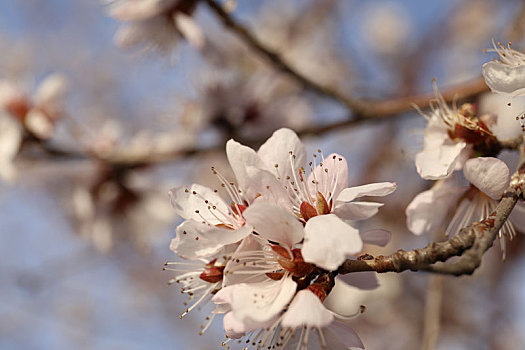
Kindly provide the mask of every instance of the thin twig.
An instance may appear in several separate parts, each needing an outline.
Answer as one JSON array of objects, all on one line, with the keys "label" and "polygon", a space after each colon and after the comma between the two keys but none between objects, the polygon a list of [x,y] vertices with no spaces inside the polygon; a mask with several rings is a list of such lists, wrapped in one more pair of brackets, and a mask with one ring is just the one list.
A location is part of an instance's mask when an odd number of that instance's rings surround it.
[{"label": "thin twig", "polygon": [[[341,103],[352,113],[355,119],[378,118],[399,114],[408,111],[412,109],[411,105],[414,103],[423,108],[427,107],[434,96],[429,94],[386,100],[387,101],[376,101],[354,98],[344,94],[332,87],[323,85],[304,75],[284,61],[280,54],[267,47],[245,26],[240,23],[232,16],[222,8],[221,4],[215,0],[206,0],[207,4],[221,20],[223,24],[239,37],[247,46],[264,58],[276,69],[286,73],[311,91],[332,99]],[[451,89],[443,92],[443,97],[448,102],[452,102],[455,98],[460,99],[472,97],[489,90],[482,78],[478,78]]]}]

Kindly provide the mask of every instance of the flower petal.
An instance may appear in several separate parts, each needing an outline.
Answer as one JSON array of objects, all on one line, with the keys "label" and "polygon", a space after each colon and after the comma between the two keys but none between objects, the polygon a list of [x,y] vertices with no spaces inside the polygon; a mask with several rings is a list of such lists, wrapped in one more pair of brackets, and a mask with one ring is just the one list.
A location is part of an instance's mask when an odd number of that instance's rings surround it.
[{"label": "flower petal", "polygon": [[290,278],[286,278],[276,281],[270,280],[261,283],[239,284],[232,285],[222,289],[213,297],[213,301],[220,303],[229,301],[234,317],[239,321],[249,325],[253,323],[263,323],[272,319],[283,311],[295,294],[297,284]]},{"label": "flower petal", "polygon": [[252,228],[248,224],[237,230],[233,230],[225,228],[207,225],[193,220],[186,220],[176,228],[177,236],[171,242],[170,249],[182,257],[188,259],[196,259],[209,257],[220,251],[225,245],[235,243],[247,236],[252,232]]},{"label": "flower petal", "polygon": [[466,179],[483,192],[493,199],[500,199],[508,185],[510,180],[510,170],[504,162],[496,158],[490,157],[479,157],[467,161],[463,171]]},{"label": "flower petal", "polygon": [[192,219],[200,222],[204,221],[213,225],[231,221],[231,217],[226,214],[230,212],[229,206],[225,203],[223,199],[212,190],[204,186],[193,184],[190,186],[182,186],[174,188],[169,191],[171,202],[175,209],[178,215],[185,219]]},{"label": "flower petal", "polygon": [[196,48],[200,49],[204,47],[205,42],[205,38],[201,28],[192,17],[180,12],[174,16],[174,20],[177,27],[185,39],[192,45]]},{"label": "flower petal", "polygon": [[413,234],[420,235],[426,233],[431,233],[443,225],[444,220],[449,212],[455,205],[466,189],[457,185],[455,179],[451,177],[447,179],[436,182],[432,189],[423,192],[417,195],[407,207],[405,212],[407,217],[407,227]]},{"label": "flower petal", "polygon": [[284,314],[281,323],[283,327],[295,329],[304,326],[319,328],[325,327],[332,323],[334,318],[332,313],[328,310],[325,307],[317,296],[309,290],[305,289],[298,292],[293,299],[289,306],[287,311]]},{"label": "flower petal", "polygon": [[54,73],[46,77],[40,84],[35,94],[34,99],[36,104],[42,106],[49,106],[55,108],[57,105],[62,103],[62,99],[64,98],[67,91],[68,86],[68,82],[67,78],[63,75],[58,73]]},{"label": "flower petal", "polygon": [[277,206],[267,202],[257,201],[244,212],[244,216],[248,224],[250,224],[259,235],[268,240],[280,243],[290,247],[294,244],[300,242],[304,236],[303,226],[297,217]]},{"label": "flower petal", "polygon": [[451,141],[447,141],[443,145],[433,148],[426,148],[421,152],[416,155],[415,161],[417,170],[419,174],[423,179],[432,180],[437,180],[448,176],[454,171],[456,160],[466,146],[465,142],[454,143]]},{"label": "flower petal", "polygon": [[13,161],[19,150],[22,140],[22,126],[10,116],[0,111],[0,178],[10,182],[15,176],[16,172]]},{"label": "flower petal", "polygon": [[[364,350],[365,348],[361,340],[358,335],[354,330],[344,323],[336,320],[336,322],[333,322],[329,327],[325,336],[328,339],[333,339],[334,342],[337,341],[341,342],[344,346],[342,349],[349,349],[356,350],[360,349]],[[337,349],[334,347],[327,347],[330,349]]]},{"label": "flower petal", "polygon": [[337,276],[346,283],[357,288],[367,290],[371,290],[379,287],[378,280],[375,271],[365,271],[361,272],[357,272],[341,275]]},{"label": "flower petal", "polygon": [[[226,265],[224,271],[223,287],[224,287],[245,282],[249,279],[249,283],[254,283],[266,281],[268,278],[265,274],[261,273],[259,266],[251,264],[253,262],[259,259],[258,254],[252,258],[246,256],[245,252],[262,252],[263,247],[260,241],[268,242],[255,235],[249,235],[244,238]],[[235,273],[239,268],[243,270],[239,273]],[[277,261],[276,263],[276,269],[280,268]],[[239,256],[242,256],[242,259],[235,259]]]},{"label": "flower petal", "polygon": [[387,245],[390,241],[391,237],[391,232],[386,230],[380,229],[374,229],[376,230],[372,230],[361,233],[361,238],[365,244],[371,244],[383,247]]},{"label": "flower petal", "polygon": [[383,182],[379,183],[375,183],[352,187],[344,189],[335,200],[343,202],[348,202],[360,197],[367,196],[384,196],[389,194],[395,191],[397,187],[397,184],[392,182]]},{"label": "flower petal", "polygon": [[261,169],[266,169],[260,158],[254,150],[231,139],[226,144],[226,154],[231,167],[235,175],[240,188],[246,190],[250,181],[247,174],[247,168],[251,166]]},{"label": "flower petal", "polygon": [[238,339],[243,337],[247,331],[249,331],[244,323],[240,322],[234,317],[233,312],[230,311],[224,315],[223,320],[223,326],[226,336],[231,339]]},{"label": "flower petal", "polygon": [[348,256],[358,253],[362,249],[363,243],[359,235],[358,230],[350,226],[333,214],[316,216],[312,218],[306,223],[304,243],[302,249],[302,254],[305,262],[313,263],[322,268],[332,271],[338,268]]},{"label": "flower petal", "polygon": [[281,184],[279,180],[271,173],[269,171],[252,166],[248,166],[246,169],[246,188],[245,193],[248,200],[250,202],[257,200],[262,200],[273,203],[289,211],[292,211],[292,204],[289,199],[289,196],[286,190]]},{"label": "flower petal", "polygon": [[482,73],[486,83],[493,92],[500,93],[506,93],[514,95],[519,95],[525,93],[525,66],[509,66],[496,61],[492,61],[484,64],[482,68]]},{"label": "flower petal", "polygon": [[[285,180],[287,176],[293,177],[293,174],[297,175],[298,169],[304,166],[306,159],[306,153],[305,148],[295,132],[287,128],[281,128],[273,133],[271,137],[260,147],[257,153],[268,169],[277,177]],[[290,151],[296,157],[293,159],[294,165],[292,169],[292,167]],[[277,163],[278,167],[274,167]]]},{"label": "flower petal", "polygon": [[338,202],[333,212],[337,216],[344,220],[361,220],[369,218],[375,215],[378,211],[380,207],[384,205],[383,203],[371,202]]},{"label": "flower petal", "polygon": [[341,155],[333,153],[323,159],[319,159],[322,165],[317,165],[312,173],[309,175],[307,184],[311,192],[314,193],[320,192],[327,198],[338,198],[342,190],[348,187],[348,165],[346,159]]}]

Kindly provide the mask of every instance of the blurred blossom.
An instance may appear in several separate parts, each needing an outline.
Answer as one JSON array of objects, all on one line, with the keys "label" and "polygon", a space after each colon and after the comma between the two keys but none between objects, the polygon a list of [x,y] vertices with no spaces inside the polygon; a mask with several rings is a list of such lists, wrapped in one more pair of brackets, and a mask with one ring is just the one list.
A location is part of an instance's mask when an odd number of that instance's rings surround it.
[{"label": "blurred blossom", "polygon": [[411,20],[403,6],[397,3],[391,2],[379,2],[369,6],[362,21],[362,32],[365,38],[374,51],[382,55],[389,55],[398,53],[406,46],[411,30]]},{"label": "blurred blossom", "polygon": [[195,101],[193,113],[195,120],[199,120],[203,129],[208,125],[214,125],[227,132],[231,130],[241,130],[243,136],[259,137],[267,135],[277,128],[284,126],[292,127],[297,130],[304,128],[313,117],[312,109],[306,99],[300,95],[298,90],[279,74],[266,71],[256,71],[251,74],[237,75],[226,72],[219,72],[210,75],[203,84],[200,100]]},{"label": "blurred blossom", "polygon": [[493,123],[489,125],[490,129],[499,140],[507,140],[514,139],[522,135],[523,131],[520,122],[517,118],[521,116],[525,110],[525,97],[520,96],[513,98],[501,94],[491,93],[487,93],[482,95],[479,101],[479,113],[487,115],[488,118],[493,117]]},{"label": "blurred blossom", "polygon": [[194,144],[196,136],[194,132],[183,127],[170,129],[165,132],[154,132],[147,130],[142,130],[130,136],[124,135],[124,131],[122,126],[117,120],[110,120],[105,122],[97,132],[90,135],[83,141],[89,151],[101,158],[106,159],[112,159],[127,162],[153,161],[156,159],[163,159],[168,156],[184,150],[190,147]]},{"label": "blurred blossom", "polygon": [[20,124],[9,115],[2,111],[0,111],[0,179],[7,181],[13,180],[16,174],[16,170],[13,162],[15,157],[19,150],[22,140],[22,128]]},{"label": "blurred blossom", "polygon": [[62,74],[54,73],[46,77],[37,87],[32,95],[27,91],[9,80],[0,80],[0,109],[4,110],[24,124],[25,128],[36,137],[42,139],[48,139],[53,136],[56,122],[66,115],[65,106],[65,96],[68,89],[68,84],[67,80]]},{"label": "blurred blossom", "polygon": [[115,41],[121,48],[132,48],[157,49],[166,54],[175,47],[182,36],[197,48],[204,46],[204,37],[200,28],[192,18],[198,2],[194,0],[114,0],[109,7],[109,15],[119,21],[124,22],[115,35]]},{"label": "blurred blossom", "polygon": [[81,236],[88,238],[99,252],[106,253],[115,247],[117,240],[130,242],[139,250],[149,250],[153,242],[152,232],[158,232],[173,220],[171,207],[166,200],[166,194],[161,190],[156,190],[157,185],[150,179],[131,174],[124,176],[116,169],[112,169],[102,163],[98,168],[94,169],[95,173],[90,176],[95,178],[91,184],[82,181],[72,186],[70,190],[65,192],[64,203],[74,224]]}]

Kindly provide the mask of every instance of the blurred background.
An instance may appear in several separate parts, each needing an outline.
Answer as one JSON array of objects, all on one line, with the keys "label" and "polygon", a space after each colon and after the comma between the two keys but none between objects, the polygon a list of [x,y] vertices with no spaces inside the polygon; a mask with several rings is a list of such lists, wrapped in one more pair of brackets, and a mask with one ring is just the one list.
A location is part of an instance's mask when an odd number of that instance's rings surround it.
[{"label": "blurred background", "polygon": [[[162,270],[164,262],[178,259],[168,248],[179,220],[172,209],[166,192],[174,186],[197,182],[213,188],[219,185],[209,169],[212,165],[231,176],[223,147],[230,137],[256,148],[277,128],[287,126],[302,134],[308,149],[342,153],[349,160],[351,185],[380,181],[397,181],[399,190],[388,198],[378,217],[366,225],[391,229],[393,240],[387,247],[367,249],[370,254],[389,254],[398,249],[422,247],[434,237],[417,237],[407,232],[404,211],[413,196],[432,185],[417,176],[412,158],[422,148],[425,120],[410,108],[373,119],[361,118],[336,99],[320,94],[282,73],[225,27],[206,1],[158,0],[164,8],[152,14],[138,4],[147,0],[98,1],[94,0],[5,0],[0,2],[0,341],[0,349],[219,349],[224,337],[219,319],[200,337],[199,328],[212,305],[179,320],[185,297],[176,286],[166,285],[172,274]],[[481,65],[494,57],[482,50],[492,46],[492,38],[525,49],[525,3],[517,0],[353,1],[236,0],[220,3],[267,47],[278,53],[299,73],[324,86],[329,86],[347,96],[380,101],[431,92],[431,78],[435,77],[441,89],[479,81]],[[367,311],[352,323],[368,349],[525,349],[525,243],[522,235],[517,235],[504,262],[497,246],[487,253],[475,276],[437,278],[413,272],[380,275],[381,287],[373,292],[348,291],[348,295],[367,306]],[[468,100],[487,113],[499,113],[485,89],[481,84]],[[179,23],[171,21],[174,11],[184,15]],[[512,165],[514,154],[502,155]],[[525,104],[517,99],[516,108]]]}]

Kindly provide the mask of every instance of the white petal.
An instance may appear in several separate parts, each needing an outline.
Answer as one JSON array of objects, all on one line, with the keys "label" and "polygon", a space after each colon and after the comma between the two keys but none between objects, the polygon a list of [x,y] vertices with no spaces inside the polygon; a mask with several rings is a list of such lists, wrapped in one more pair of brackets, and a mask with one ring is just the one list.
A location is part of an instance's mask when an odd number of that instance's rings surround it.
[{"label": "white petal", "polygon": [[[342,322],[337,321],[332,323],[329,327],[325,336],[328,339],[333,339],[340,342],[344,345],[343,349],[348,349],[357,350],[359,349],[364,350],[365,348],[361,340],[356,332],[346,324]],[[329,334],[333,331],[333,335]],[[332,346],[327,348],[332,349]]]},{"label": "white petal", "polygon": [[[265,241],[254,235],[249,235],[244,238],[226,265],[224,271],[223,287],[246,282],[254,283],[266,281],[268,278],[266,275],[261,273],[259,267],[251,264],[251,262],[258,260],[258,256],[251,258],[245,256],[241,257],[243,258],[238,260],[235,258],[243,253],[256,251],[261,253],[263,247],[259,241]],[[241,273],[234,273],[237,269],[242,269]],[[276,261],[276,269],[279,269],[278,263]]]},{"label": "white petal", "polygon": [[185,219],[192,219],[200,222],[204,221],[213,225],[221,224],[233,219],[227,214],[230,210],[229,206],[225,203],[223,199],[212,190],[204,186],[193,184],[190,186],[182,186],[174,188],[169,191],[171,202],[175,209],[178,215]]},{"label": "white petal", "polygon": [[493,199],[500,199],[509,183],[510,177],[510,170],[504,162],[496,158],[490,157],[479,157],[467,161],[463,171],[466,179],[483,192]]},{"label": "white petal", "polygon": [[174,19],[177,27],[180,31],[186,40],[196,48],[203,48],[205,43],[205,38],[201,28],[193,19],[192,17],[182,13],[177,13]]},{"label": "white petal", "polygon": [[371,290],[379,287],[378,279],[375,272],[371,271],[362,271],[364,272],[347,273],[349,274],[338,275],[338,277],[346,283],[357,288],[367,290]]},{"label": "white petal", "polygon": [[516,230],[522,232],[520,233],[525,233],[525,203],[521,202],[518,202],[514,208],[511,214],[510,219]]},{"label": "white petal", "polygon": [[391,232],[386,230],[380,229],[374,229],[376,230],[372,230],[361,233],[361,238],[365,244],[371,244],[383,247],[387,245],[390,241],[391,237]]},{"label": "white petal", "polygon": [[0,111],[0,177],[7,181],[11,181],[16,176],[16,172],[13,161],[19,150],[22,140],[22,126],[10,116]]},{"label": "white petal", "polygon": [[[238,321],[248,324],[268,322],[283,311],[295,294],[297,284],[290,278],[285,278],[277,281],[269,280],[267,282],[247,284],[238,284],[226,287],[224,293],[222,290],[213,298],[214,302],[227,300],[231,300],[230,304],[235,317]],[[229,294],[227,297],[223,294]]]},{"label": "white petal", "polygon": [[289,247],[302,240],[304,235],[303,226],[296,216],[275,205],[259,201],[248,207],[244,213],[247,223],[251,225],[257,233],[268,240],[280,243]]},{"label": "white petal", "polygon": [[54,105],[62,103],[62,99],[64,98],[67,91],[68,85],[68,80],[63,74],[55,73],[46,77],[40,84],[34,98],[37,105]]},{"label": "white petal", "polygon": [[170,249],[182,257],[188,259],[195,259],[209,257],[217,253],[226,245],[235,243],[246,237],[252,232],[252,228],[246,225],[237,230],[232,230],[225,228],[207,225],[193,220],[186,220],[176,228],[177,237],[171,240]]},{"label": "white petal", "polygon": [[357,253],[362,249],[363,244],[357,229],[350,226],[333,214],[327,215],[322,215],[311,218],[306,224],[305,229],[305,237],[302,252],[303,257],[306,262],[313,263],[322,268],[332,271],[337,269],[347,257]]},{"label": "white petal", "polygon": [[[312,173],[309,175],[307,183],[312,193],[320,192],[328,199],[329,197],[338,198],[341,192],[348,187],[348,165],[346,159],[341,155],[334,153],[324,158],[324,162],[318,155],[317,160],[318,164]],[[318,163],[322,162],[322,166]]]},{"label": "white petal", "polygon": [[487,84],[493,92],[500,93],[506,93],[514,95],[518,95],[525,92],[525,66],[522,65],[513,67],[508,65],[505,65],[495,61],[490,61],[492,62],[485,63],[482,68],[482,73]]},{"label": "white petal", "polygon": [[[295,132],[287,128],[281,128],[273,133],[271,137],[260,147],[257,153],[269,170],[277,177],[279,177],[284,180],[288,176],[293,177],[292,171],[297,176],[298,169],[304,166],[306,159],[306,153],[305,148]],[[295,155],[294,163],[294,167],[292,168],[290,151]],[[277,169],[275,166],[277,164]]]},{"label": "white petal", "polygon": [[366,298],[372,292],[368,290],[362,290],[347,284],[338,275],[335,280],[335,285],[334,287],[326,299],[324,303],[327,308],[337,314],[345,316],[348,315],[353,315],[359,312],[363,303],[365,302]]},{"label": "white petal", "polygon": [[417,170],[419,174],[423,179],[432,180],[440,179],[448,176],[453,172],[457,158],[466,146],[466,142],[461,142],[453,143],[452,141],[448,141],[444,144],[435,148],[426,148],[421,152],[416,155],[415,161]]},{"label": "white petal", "polygon": [[234,339],[238,339],[244,336],[247,331],[250,331],[244,323],[240,322],[234,317],[233,312],[229,312],[224,315],[223,321],[223,325],[225,334],[228,338]]},{"label": "white petal", "polygon": [[347,220],[361,220],[369,218],[375,215],[383,204],[384,203],[370,202],[337,202],[333,213],[342,219]]},{"label": "white petal", "polygon": [[226,154],[231,167],[235,175],[240,188],[245,191],[250,181],[247,174],[247,168],[251,166],[260,169],[265,169],[265,166],[257,154],[254,150],[233,140],[229,140],[226,144]]},{"label": "white petal", "polygon": [[[119,2],[110,8],[109,15],[112,17],[121,21],[142,21],[158,15],[165,9],[166,5],[168,4],[173,4],[173,1],[154,1],[132,0],[128,0]],[[166,4],[163,7],[163,3]]]},{"label": "white petal", "polygon": [[458,200],[462,196],[466,189],[457,185],[454,178],[447,178],[449,179],[438,181],[431,189],[418,194],[406,208],[407,224],[408,229],[414,234],[419,235],[427,233],[431,233],[442,226],[449,211],[456,205]]},{"label": "white petal", "polygon": [[41,139],[46,139],[50,138],[53,134],[54,128],[52,123],[49,119],[48,116],[41,111],[36,109],[31,109],[27,114],[25,121],[25,124],[28,129],[29,130],[38,137],[43,138]]},{"label": "white petal", "polygon": [[284,314],[281,323],[284,328],[290,328],[295,329],[304,326],[320,328],[326,327],[333,322],[333,314],[328,310],[324,306],[317,296],[306,288],[305,290],[300,291],[296,294],[287,310]]},{"label": "white petal", "polygon": [[269,171],[252,166],[247,166],[245,170],[246,179],[245,177],[246,187],[245,192],[247,200],[252,203],[255,200],[263,200],[269,202],[274,203],[284,209],[291,211],[293,206],[290,201],[288,193],[277,178],[271,173]]},{"label": "white petal", "polygon": [[501,141],[514,139],[522,135],[522,131],[519,120],[516,120],[516,116],[520,115],[525,109],[525,97],[521,96],[513,98],[509,96],[495,93],[484,93],[479,100],[479,115],[488,114],[495,117],[495,124],[491,125],[487,123],[493,134]]},{"label": "white petal", "polygon": [[367,196],[384,196],[389,194],[395,191],[397,187],[396,183],[390,182],[383,182],[379,183],[375,183],[358,186],[355,187],[345,188],[336,198],[337,201],[348,202],[360,197]]}]

